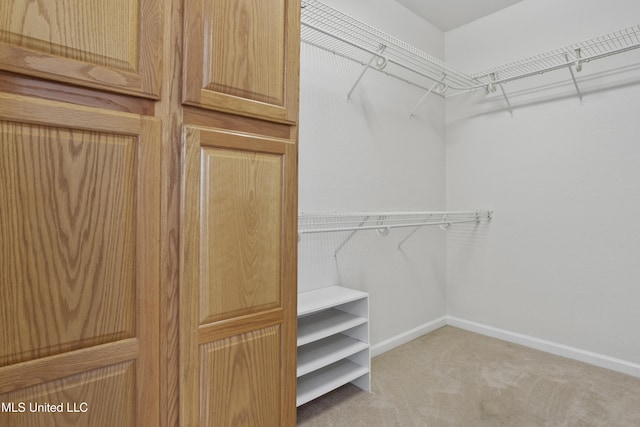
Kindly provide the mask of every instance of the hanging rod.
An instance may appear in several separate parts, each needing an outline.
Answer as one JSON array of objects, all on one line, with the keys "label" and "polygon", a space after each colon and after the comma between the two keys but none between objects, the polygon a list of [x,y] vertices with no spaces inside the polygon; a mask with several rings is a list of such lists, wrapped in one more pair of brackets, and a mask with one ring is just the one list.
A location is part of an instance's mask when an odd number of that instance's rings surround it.
[{"label": "hanging rod", "polygon": [[350,213],[327,213],[301,214],[298,218],[298,227],[299,239],[301,234],[333,232],[351,232],[336,249],[334,253],[336,259],[338,254],[359,230],[377,230],[381,235],[386,236],[391,228],[414,227],[413,231],[398,244],[398,250],[420,227],[438,225],[444,230],[448,230],[453,224],[468,223],[474,223],[479,224],[483,221],[491,221],[493,210],[476,210],[474,211],[451,211],[429,212],[372,212]]},{"label": "hanging rod", "polygon": [[[380,64],[375,69],[403,80],[406,80],[426,89],[434,82],[440,82],[444,73],[448,76],[444,84],[473,85],[479,82],[440,60],[402,41],[330,7],[318,0],[302,0],[302,16],[301,41],[366,65],[372,56],[380,57]],[[381,46],[385,46],[384,54],[379,52]]]},{"label": "hanging rod", "polygon": [[484,220],[491,220],[494,211],[488,210],[475,210],[473,211],[450,211],[428,212],[371,212],[349,213],[325,213],[301,214],[298,218],[298,234],[368,230],[387,230],[392,228],[417,227],[436,225],[448,225],[462,223],[479,223]]},{"label": "hanging rod", "polygon": [[[441,96],[449,90],[456,91],[471,91],[483,88],[490,90],[502,84],[573,66],[579,72],[585,63],[640,48],[640,24],[559,49],[513,62],[478,73],[467,74],[432,56],[379,30],[330,7],[318,0],[302,0],[302,21],[301,40],[305,43],[331,52],[364,65],[368,64],[373,56],[378,59],[377,64],[373,69],[428,91],[436,81],[443,84],[436,93]],[[381,46],[385,47],[382,53]]]},{"label": "hanging rod", "polygon": [[[486,86],[492,83],[497,84],[509,82],[538,75],[572,66],[576,66],[576,71],[581,72],[583,64],[593,61],[640,48],[640,24],[548,52],[516,61],[478,73],[471,74],[474,78],[482,83],[466,89],[475,89]],[[500,77],[491,82],[492,73]]]}]

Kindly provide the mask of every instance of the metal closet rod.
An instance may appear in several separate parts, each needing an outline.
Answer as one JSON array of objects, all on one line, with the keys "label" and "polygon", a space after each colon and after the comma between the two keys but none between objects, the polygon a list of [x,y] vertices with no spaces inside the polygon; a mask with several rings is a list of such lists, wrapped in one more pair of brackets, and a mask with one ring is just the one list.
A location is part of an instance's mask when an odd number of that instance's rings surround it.
[{"label": "metal closet rod", "polygon": [[379,230],[395,228],[418,227],[434,225],[448,225],[463,223],[480,223],[483,219],[491,220],[494,211],[488,210],[478,210],[476,211],[454,211],[422,212],[374,212],[322,214],[303,214],[299,216],[299,234],[304,234],[366,230]]},{"label": "metal closet rod", "polygon": [[[385,55],[354,43],[339,36],[334,35],[315,26],[304,22],[303,25],[347,44],[388,62],[429,80],[435,83],[443,84],[444,88],[441,92],[451,89],[458,91],[472,91],[492,85],[497,84],[497,85],[542,74],[553,71],[611,56],[640,48],[640,44],[632,45],[616,49],[615,50],[582,58],[578,61],[570,60],[557,65],[545,67],[541,69],[505,78],[501,78],[487,82],[466,86],[457,86],[450,83],[443,83],[441,79],[427,75],[409,66],[387,57]],[[495,73],[499,74],[500,69],[479,76],[471,77],[469,79],[476,80],[489,77],[491,73]],[[443,69],[444,74],[449,70]],[[313,45],[320,47],[316,44]]]},{"label": "metal closet rod", "polygon": [[[400,41],[317,0],[303,0],[302,25],[333,40],[338,41],[380,60],[382,64],[375,70],[382,71],[386,64],[391,64],[430,81],[441,85],[436,93],[441,95],[449,89],[459,92],[473,91],[481,88],[492,89],[505,83],[534,76],[561,69],[576,66],[576,71],[580,71],[581,64],[640,48],[640,26],[637,25],[554,51],[508,64],[484,72],[469,75]],[[312,38],[311,44],[324,49],[337,52],[336,43],[328,42],[303,33],[302,39]],[[389,48],[384,51],[376,51],[368,45]],[[337,29],[345,33],[344,37],[335,33]],[[572,57],[575,51],[576,57],[569,60],[569,53]],[[346,58],[353,53],[342,53]],[[322,45],[327,43],[331,44],[331,48]],[[392,77],[394,73],[385,72]],[[423,85],[416,85],[426,90]],[[584,58],[581,53],[587,54]]]},{"label": "metal closet rod", "polygon": [[336,249],[333,256],[337,258],[338,254],[359,230],[377,230],[382,235],[387,235],[390,228],[414,228],[398,245],[398,249],[402,249],[402,245],[423,226],[439,225],[443,230],[448,230],[453,224],[468,223],[480,224],[482,220],[491,221],[493,210],[477,210],[473,211],[450,211],[428,212],[378,212],[303,214],[299,216],[299,225],[298,229],[299,237],[303,234],[333,232],[351,232]]},{"label": "metal closet rod", "polygon": [[[591,61],[614,55],[639,48],[640,48],[640,44],[618,49],[617,50],[582,58],[578,61],[570,60],[560,64],[543,68],[544,69],[529,72],[510,77],[493,80],[487,83],[484,83],[473,86],[462,88],[458,88],[451,86],[447,86],[454,90],[466,90],[464,91],[475,90],[481,88],[485,88],[490,85],[496,84],[497,85],[521,79],[530,77],[565,68],[580,64],[587,63]],[[479,76],[476,78],[486,78],[491,74],[484,74],[486,75]],[[499,75],[499,70],[495,72]]]},{"label": "metal closet rod", "polygon": [[[442,78],[437,78],[423,73],[407,65],[403,64],[380,53],[352,42],[344,38],[331,33],[311,24],[302,22],[303,25],[334,39],[338,40],[362,51],[370,54],[374,57],[380,58],[387,63],[390,63],[402,68],[413,73],[429,80],[435,83],[441,83],[446,87],[441,91],[444,92],[447,88],[451,88],[455,90],[465,90],[465,88],[459,88],[442,82]],[[442,72],[446,74],[450,71],[443,67]],[[321,47],[316,43],[309,43],[317,47]],[[483,84],[477,87],[484,87],[488,84]],[[432,64],[435,68],[436,64]],[[427,88],[420,86],[426,90]],[[472,80],[474,79],[470,78],[468,79]]]},{"label": "metal closet rod", "polygon": [[411,227],[418,227],[434,225],[446,225],[462,223],[475,223],[480,221],[477,219],[470,219],[468,220],[445,220],[437,222],[428,222],[430,221],[401,224],[391,224],[371,225],[336,227],[332,227],[325,229],[322,228],[314,229],[299,230],[299,234],[306,234],[330,232],[339,232],[343,231],[385,229]]}]

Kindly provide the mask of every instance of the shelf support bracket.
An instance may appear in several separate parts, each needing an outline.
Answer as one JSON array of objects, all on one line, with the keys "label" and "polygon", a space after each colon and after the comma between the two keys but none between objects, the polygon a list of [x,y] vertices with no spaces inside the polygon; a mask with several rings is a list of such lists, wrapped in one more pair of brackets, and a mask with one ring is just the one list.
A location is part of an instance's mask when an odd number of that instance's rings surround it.
[{"label": "shelf support bracket", "polygon": [[[507,105],[507,108],[511,116],[513,116],[513,110],[505,90],[502,83],[497,83],[501,90],[503,96]],[[497,80],[497,76],[495,72],[490,74],[490,79],[491,77],[492,82],[487,85],[487,92],[495,92],[496,88],[496,84],[495,81]]]},{"label": "shelf support bracket", "polygon": [[[570,64],[568,67],[570,73],[581,104],[583,104],[583,96],[580,89],[576,79],[572,68]],[[578,59],[576,67],[577,70],[580,71],[582,66],[580,59],[581,58],[580,49],[576,49],[576,55]],[[569,63],[569,59],[567,54],[565,54],[565,60]]]},{"label": "shelf support bracket", "polygon": [[502,92],[504,98],[507,104],[507,107],[512,117],[513,115],[513,110],[509,100],[507,96],[502,83],[499,84],[499,85]]},{"label": "shelf support bracket", "polygon": [[379,49],[377,50],[377,54],[381,54],[379,55],[373,55],[365,67],[360,74],[358,78],[347,95],[347,101],[351,101],[351,96],[353,92],[362,79],[366,72],[369,70],[373,63],[377,58],[383,60],[382,65],[381,63],[380,68],[384,68],[386,64],[386,60],[384,57],[380,56],[384,51],[387,47],[385,45],[381,45]]},{"label": "shelf support bracket", "polygon": [[[359,230],[357,229],[353,229],[355,230],[352,230],[348,237],[341,243],[335,251],[334,254],[334,258],[338,259],[337,258],[337,256],[339,252],[353,237]],[[358,226],[359,227],[360,227],[368,221],[369,217],[370,216],[366,216],[363,220]]]},{"label": "shelf support bracket", "polygon": [[436,89],[436,87],[443,85],[443,83],[447,76],[448,75],[444,74],[443,75],[439,82],[434,82],[432,85],[419,101],[416,106],[412,109],[410,113],[409,118],[413,117],[415,112],[428,96],[429,95]]},{"label": "shelf support bracket", "polygon": [[402,245],[411,237],[422,227],[420,226],[416,226],[400,243],[399,241],[398,248],[400,250],[402,250]]}]

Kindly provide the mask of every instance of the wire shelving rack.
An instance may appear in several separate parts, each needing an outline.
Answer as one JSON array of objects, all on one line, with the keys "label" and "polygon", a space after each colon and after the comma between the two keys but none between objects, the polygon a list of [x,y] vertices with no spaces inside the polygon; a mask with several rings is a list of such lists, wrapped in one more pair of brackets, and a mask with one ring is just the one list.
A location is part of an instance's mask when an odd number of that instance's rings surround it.
[{"label": "wire shelving rack", "polygon": [[478,223],[491,220],[493,214],[493,210],[474,210],[470,211],[394,212],[361,212],[339,213],[302,213],[298,218],[298,234],[367,230],[386,230],[395,228],[418,227],[436,225],[442,225],[444,229],[453,224],[462,223]]},{"label": "wire shelving rack", "polygon": [[499,85],[511,110],[510,105],[502,84],[561,69],[568,68],[581,100],[582,96],[573,70],[580,72],[584,63],[640,48],[640,24],[572,45],[472,74],[464,72],[406,43],[325,4],[318,0],[302,0],[302,21],[301,40],[305,43],[333,53],[363,65],[363,70],[346,98],[349,98],[367,70],[371,69],[381,72],[427,91],[418,105],[431,93],[443,96],[450,91],[471,91],[483,88],[492,93]]},{"label": "wire shelving rack", "polygon": [[392,228],[414,228],[398,245],[399,249],[416,231],[425,226],[439,226],[442,230],[447,230],[456,224],[471,223],[478,225],[491,221],[493,214],[493,210],[474,210],[471,211],[391,212],[361,212],[339,213],[301,213],[298,218],[298,232],[299,236],[306,234],[334,232],[350,232],[343,242],[336,249],[335,256],[358,231],[365,230],[375,230],[381,235],[386,236]]}]

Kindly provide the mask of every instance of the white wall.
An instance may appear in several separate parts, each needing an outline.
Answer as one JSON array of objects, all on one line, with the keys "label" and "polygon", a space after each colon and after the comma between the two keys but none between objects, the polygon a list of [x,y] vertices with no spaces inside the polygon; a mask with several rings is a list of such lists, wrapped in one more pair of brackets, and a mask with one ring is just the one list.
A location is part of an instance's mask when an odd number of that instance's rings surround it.
[{"label": "white wall", "polygon": [[[466,320],[554,342],[638,364],[640,360],[640,220],[640,53],[636,51],[585,65],[578,77],[584,94],[584,105],[579,104],[567,69],[504,86],[514,106],[513,118],[507,113],[500,92],[487,96],[482,92],[450,98],[446,107],[446,193],[448,210],[482,206],[495,209],[494,219],[487,233],[472,237],[450,234],[447,243],[448,314]],[[525,0],[511,7],[446,34],[445,47],[447,62],[464,70],[477,71],[637,24],[640,8],[638,0],[564,0]]]},{"label": "white wall", "polygon": [[[331,212],[421,210],[443,210],[445,206],[445,189],[444,100],[433,95],[410,120],[409,113],[424,93],[420,90],[374,71],[368,72],[347,103],[346,96],[362,70],[362,66],[303,43],[301,54],[299,185],[299,210],[303,212]],[[398,242],[412,230],[396,229],[384,238],[373,231],[359,232],[334,259],[334,251],[346,237],[345,233],[303,236],[299,244],[299,290],[303,291],[334,284],[340,284],[369,292],[371,304],[371,339],[374,346],[445,315],[445,238],[442,230],[420,230],[398,251]],[[377,0],[375,9],[368,0],[326,0],[327,4],[439,57],[443,57],[444,34],[392,0]]]}]

